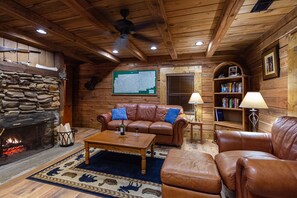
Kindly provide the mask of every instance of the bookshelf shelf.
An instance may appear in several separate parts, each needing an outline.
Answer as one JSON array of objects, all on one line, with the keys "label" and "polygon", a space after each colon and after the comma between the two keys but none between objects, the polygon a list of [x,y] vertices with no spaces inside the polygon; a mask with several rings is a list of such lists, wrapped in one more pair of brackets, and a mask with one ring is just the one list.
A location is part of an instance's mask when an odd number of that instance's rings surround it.
[{"label": "bookshelf shelf", "polygon": [[[213,86],[214,92],[213,96],[214,106],[214,131],[218,129],[227,130],[237,129],[242,130],[246,130],[247,123],[247,119],[246,110],[243,108],[238,108],[247,91],[248,81],[248,76],[244,72],[242,66],[235,62],[223,62],[217,66],[214,72],[213,77]],[[237,76],[233,76],[229,77],[229,73],[230,67],[236,67]]]},{"label": "bookshelf shelf", "polygon": [[239,80],[244,76],[246,76],[244,75],[242,76],[230,77],[218,78],[214,78],[214,81],[226,81],[235,80]]},{"label": "bookshelf shelf", "polygon": [[244,109],[238,108],[231,108],[217,107],[213,107],[216,109],[220,109],[234,111],[241,111]]},{"label": "bookshelf shelf", "polygon": [[216,125],[230,128],[244,130],[243,125],[241,123],[229,121],[216,121],[215,123]]},{"label": "bookshelf shelf", "polygon": [[213,94],[220,95],[242,95],[242,93],[240,92],[216,92]]}]

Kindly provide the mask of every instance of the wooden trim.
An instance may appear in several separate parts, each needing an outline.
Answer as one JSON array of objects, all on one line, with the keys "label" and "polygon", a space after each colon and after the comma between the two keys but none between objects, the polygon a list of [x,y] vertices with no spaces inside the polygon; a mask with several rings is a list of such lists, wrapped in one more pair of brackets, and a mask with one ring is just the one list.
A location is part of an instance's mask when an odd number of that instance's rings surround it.
[{"label": "wooden trim", "polygon": [[167,18],[163,2],[162,0],[146,0],[145,2],[152,16],[157,16],[161,17],[164,21],[164,24],[155,23],[161,36],[163,40],[163,42],[167,49],[172,59],[175,60],[178,58],[176,50],[174,46],[174,45],[171,32],[167,21],[168,21]]},{"label": "wooden trim", "polygon": [[58,72],[54,71],[51,71],[37,68],[29,66],[12,63],[1,61],[0,62],[0,70],[6,71],[10,71],[24,73],[35,74],[45,76],[49,76],[58,77]]},{"label": "wooden trim", "polygon": [[[101,14],[100,10],[97,9],[92,6],[92,4],[85,0],[65,0],[62,2],[77,12],[83,17],[87,19],[91,22],[96,26],[100,28],[104,28],[109,32],[117,32],[117,31],[111,23],[107,20],[105,16]],[[140,60],[143,61],[147,61],[147,58],[143,52],[134,45],[136,44],[133,43],[128,39],[127,47],[129,52],[134,56]],[[113,34],[109,35],[115,39],[119,38]]]},{"label": "wooden trim", "polygon": [[45,28],[45,29],[56,35],[64,38],[81,47],[87,51],[92,53],[99,57],[102,57],[106,59],[116,63],[120,63],[119,59],[113,55],[97,46],[65,29],[58,25],[52,22],[32,11],[22,6],[16,2],[12,0],[10,1],[0,1],[0,10],[1,10],[5,13],[10,15],[15,18],[24,20],[32,24],[41,26]]},{"label": "wooden trim", "polygon": [[168,76],[193,76],[194,78],[195,73],[191,72],[192,73],[172,73],[166,74],[166,78]]},{"label": "wooden trim", "polygon": [[230,1],[225,1],[225,6],[223,10],[222,9],[222,14],[219,21],[217,22],[217,26],[215,30],[211,40],[209,43],[206,54],[206,57],[212,57],[219,45],[223,39],[228,30],[238,13],[244,2],[244,0],[228,0]]},{"label": "wooden trim", "polygon": [[[64,95],[65,93],[64,82],[65,84],[64,80],[60,80],[62,81],[59,84],[60,103],[59,110],[59,122],[64,124],[64,115],[65,99]],[[55,65],[58,69],[58,71],[63,71],[67,72],[66,71],[64,60],[64,57],[62,53],[55,53],[54,62],[55,60]]]}]

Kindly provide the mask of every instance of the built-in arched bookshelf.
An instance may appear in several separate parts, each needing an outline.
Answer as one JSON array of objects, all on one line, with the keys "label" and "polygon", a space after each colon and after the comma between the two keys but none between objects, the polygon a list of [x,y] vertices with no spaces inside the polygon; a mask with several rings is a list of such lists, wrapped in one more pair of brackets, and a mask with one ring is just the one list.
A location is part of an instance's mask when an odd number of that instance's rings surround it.
[{"label": "built-in arched bookshelf", "polygon": [[223,62],[216,67],[214,71],[213,78],[213,86],[214,94],[213,98],[214,104],[214,131],[219,127],[235,130],[247,130],[247,121],[246,110],[242,108],[238,108],[247,91],[248,83],[248,78],[243,69],[241,65],[235,62]]}]

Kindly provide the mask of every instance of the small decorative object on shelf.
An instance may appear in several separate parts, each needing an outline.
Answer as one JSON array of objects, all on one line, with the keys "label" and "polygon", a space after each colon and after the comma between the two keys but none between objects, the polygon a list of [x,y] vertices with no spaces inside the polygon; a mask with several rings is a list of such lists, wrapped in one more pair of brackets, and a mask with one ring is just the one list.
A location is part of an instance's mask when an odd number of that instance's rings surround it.
[{"label": "small decorative object on shelf", "polygon": [[228,73],[229,78],[230,77],[233,76],[237,76],[238,75],[237,70],[237,66],[230,66],[228,70],[229,70]]},{"label": "small decorative object on shelf", "polygon": [[122,122],[120,126],[120,135],[125,135],[125,129],[124,120],[122,120]]},{"label": "small decorative object on shelf", "polygon": [[[219,129],[233,129],[246,130],[248,122],[245,109],[238,107],[243,98],[247,90],[248,80],[247,76],[244,73],[243,69],[239,63],[233,62],[223,62],[217,66],[214,72],[213,77],[213,86],[214,94],[213,98],[214,104],[214,109],[213,113],[214,121],[214,131],[219,127]],[[220,76],[228,76],[224,78]]]},{"label": "small decorative object on shelf", "polygon": [[225,78],[225,75],[223,73],[219,75],[218,78]]}]

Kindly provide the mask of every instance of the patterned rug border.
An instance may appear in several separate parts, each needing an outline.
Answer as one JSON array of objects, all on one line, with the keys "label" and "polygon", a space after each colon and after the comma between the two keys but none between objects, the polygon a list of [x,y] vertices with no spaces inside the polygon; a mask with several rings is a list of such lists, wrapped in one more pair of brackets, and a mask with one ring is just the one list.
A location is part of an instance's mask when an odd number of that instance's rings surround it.
[{"label": "patterned rug border", "polygon": [[[61,187],[97,196],[108,197],[132,197],[130,198],[139,197],[141,196],[138,196],[125,193],[99,187],[93,187],[89,184],[79,183],[75,181],[71,181],[53,178],[49,176],[43,175],[46,172],[53,170],[54,167],[58,167],[62,165],[68,161],[75,158],[75,156],[79,156],[84,154],[84,149],[82,149],[54,163],[49,165],[41,170],[38,171],[26,178],[31,180],[44,183]],[[78,168],[75,167],[84,162],[84,157],[81,157],[77,162],[72,165],[65,170],[79,171],[87,173],[91,173],[97,176],[100,175],[128,181],[133,184],[133,182],[143,184],[154,186],[157,188],[161,188],[161,184],[137,179],[115,175],[89,170]],[[90,158],[101,151],[101,149],[90,149]],[[161,153],[162,154],[154,157],[164,159],[165,155]],[[162,149],[158,149],[154,152],[163,152],[167,153],[167,151]],[[38,176],[41,178],[34,178]],[[131,155],[136,155],[135,153]]]}]

